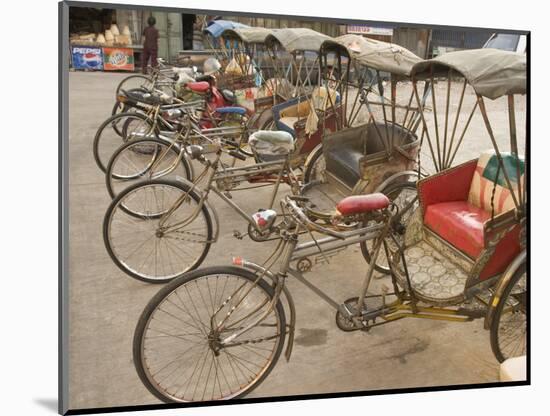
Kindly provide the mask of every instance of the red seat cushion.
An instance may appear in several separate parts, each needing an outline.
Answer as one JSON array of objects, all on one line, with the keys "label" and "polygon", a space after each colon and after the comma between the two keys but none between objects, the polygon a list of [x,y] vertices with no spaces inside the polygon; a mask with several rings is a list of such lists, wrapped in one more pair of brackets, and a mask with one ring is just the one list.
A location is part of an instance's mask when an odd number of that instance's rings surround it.
[{"label": "red seat cushion", "polygon": [[338,203],[336,208],[341,215],[350,215],[363,213],[388,207],[390,203],[388,197],[381,193],[374,193],[374,194],[350,196],[345,198]]},{"label": "red seat cushion", "polygon": [[474,259],[478,257],[484,247],[483,223],[491,217],[489,213],[465,201],[454,201],[433,204],[428,206],[425,211],[424,222],[431,230],[458,249]]},{"label": "red seat cushion", "polygon": [[195,92],[201,93],[205,93],[206,92],[210,89],[210,85],[208,82],[204,81],[199,81],[201,82],[190,82],[186,84],[186,87]]}]

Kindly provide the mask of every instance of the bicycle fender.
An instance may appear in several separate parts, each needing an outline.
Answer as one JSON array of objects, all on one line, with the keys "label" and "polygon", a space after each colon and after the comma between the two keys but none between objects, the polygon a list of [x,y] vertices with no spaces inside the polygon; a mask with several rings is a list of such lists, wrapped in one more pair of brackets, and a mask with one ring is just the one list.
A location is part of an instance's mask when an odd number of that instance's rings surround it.
[{"label": "bicycle fender", "polygon": [[293,347],[295,331],[295,326],[296,316],[295,305],[292,296],[286,285],[283,288],[282,293],[283,293],[290,311],[290,319],[288,336],[287,345],[285,352],[285,357],[288,363],[290,359]]},{"label": "bicycle fender", "polygon": [[217,212],[211,205],[208,200],[205,200],[205,205],[212,215],[214,219],[214,229],[213,242],[217,242],[219,235],[219,228],[220,230],[219,224],[219,220]]},{"label": "bicycle fender", "polygon": [[416,171],[408,170],[410,171],[405,171],[399,172],[389,177],[380,184],[374,191],[375,192],[382,192],[383,189],[387,187],[390,183],[401,177],[414,176],[418,176],[418,172]]},{"label": "bicycle fender", "polygon": [[484,321],[484,328],[489,330],[493,320],[496,308],[499,303],[503,293],[515,273],[521,265],[527,261],[527,255],[526,250],[523,250],[510,264],[502,275],[497,283],[492,297],[489,304],[487,314]]},{"label": "bicycle fender", "polygon": [[[293,347],[295,331],[296,314],[295,305],[291,294],[285,284],[282,289],[283,298],[284,298],[290,314],[287,343],[285,351],[285,357],[288,363],[290,359]],[[256,273],[260,273],[268,277],[274,284],[276,281],[275,277],[272,272],[259,265],[240,259],[239,259],[238,263],[232,262],[235,264]]]},{"label": "bicycle fender", "polygon": [[[218,240],[220,227],[219,226],[219,218],[216,210],[213,208],[208,200],[204,200],[204,204],[214,220],[214,232],[212,242],[216,242]],[[194,187],[193,192],[195,192],[199,197],[203,198],[203,192],[199,189],[195,187],[194,183],[180,176],[176,176],[176,180],[190,187]]]},{"label": "bicycle fender", "polygon": [[304,163],[304,171],[306,170],[308,166],[311,162],[311,160],[316,153],[321,149],[322,149],[322,143],[319,143],[318,145],[313,148],[306,158],[305,162]]}]

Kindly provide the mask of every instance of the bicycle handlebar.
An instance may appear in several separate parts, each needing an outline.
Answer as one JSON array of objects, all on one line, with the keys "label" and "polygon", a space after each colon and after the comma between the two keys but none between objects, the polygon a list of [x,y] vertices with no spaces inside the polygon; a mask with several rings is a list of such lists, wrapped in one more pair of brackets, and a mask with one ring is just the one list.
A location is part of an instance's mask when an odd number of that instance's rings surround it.
[{"label": "bicycle handlebar", "polygon": [[323,227],[316,223],[310,220],[304,213],[302,209],[297,205],[295,201],[302,201],[304,202],[309,200],[308,198],[297,196],[286,196],[284,202],[288,210],[293,217],[299,222],[311,229],[323,234],[331,236],[340,239],[345,239],[346,235],[342,233]]},{"label": "bicycle handlebar", "polygon": [[227,154],[231,155],[231,156],[241,160],[244,161],[246,160],[246,156],[242,154],[235,150],[231,150],[227,152],[229,153]]}]

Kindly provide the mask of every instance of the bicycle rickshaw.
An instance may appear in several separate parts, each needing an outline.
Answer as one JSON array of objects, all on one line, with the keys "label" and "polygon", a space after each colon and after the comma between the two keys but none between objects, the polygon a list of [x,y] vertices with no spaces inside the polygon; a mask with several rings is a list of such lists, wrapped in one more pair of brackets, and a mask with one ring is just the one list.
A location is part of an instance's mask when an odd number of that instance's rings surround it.
[{"label": "bicycle rickshaw", "polygon": [[[302,194],[311,200],[310,214],[319,218],[330,218],[336,203],[344,196],[363,194],[380,191],[394,183],[406,180],[415,180],[419,173],[415,171],[420,142],[417,132],[420,121],[417,107],[413,104],[414,92],[406,84],[410,84],[410,69],[422,60],[406,49],[397,45],[370,39],[357,35],[345,35],[332,40],[326,40],[321,46],[321,83],[327,88],[333,88],[342,101],[337,102],[328,97],[324,114],[336,115],[335,122],[326,122],[323,117],[319,123],[323,139],[310,154],[305,162],[304,187]],[[382,78],[390,78],[390,88],[385,88],[386,81]],[[430,94],[428,87],[423,96]]]},{"label": "bicycle rickshaw", "polygon": [[231,59],[231,54],[232,46],[223,39],[222,35],[225,30],[240,28],[247,28],[250,26],[240,23],[227,20],[223,20],[213,20],[209,22],[203,30],[203,38],[208,49],[212,50],[213,54],[217,58],[221,65],[221,70],[223,71]]},{"label": "bicycle rickshaw", "polygon": [[232,87],[237,97],[237,103],[247,108],[253,118],[252,125],[256,127],[262,127],[270,116],[270,110],[272,106],[281,102],[285,99],[275,92],[276,83],[269,53],[265,43],[267,37],[278,30],[259,27],[248,27],[246,28],[225,29],[221,36],[232,48],[228,53],[234,63],[233,71],[226,70],[218,75],[219,82]]},{"label": "bicycle rickshaw", "polygon": [[[332,38],[323,34],[307,28],[289,28],[274,31],[265,41],[273,68],[272,89],[276,95],[282,97],[284,101],[273,106],[271,110],[272,117],[263,124],[262,129],[275,129],[289,132],[296,140],[296,146],[299,150],[298,161],[303,165],[307,156],[320,143],[322,134],[319,121],[320,114],[325,129],[335,129],[339,113],[343,110],[337,105],[342,101],[338,92],[320,84],[319,67],[320,48],[323,42]],[[336,106],[328,107],[328,101],[336,102]]]},{"label": "bicycle rickshaw", "polygon": [[[422,123],[427,141],[437,148],[438,137],[428,138],[430,130],[452,141],[454,125],[461,124],[467,132],[471,118],[454,123],[445,104],[445,117],[437,119],[436,97],[430,110],[418,92],[425,80],[432,86],[438,77],[449,77],[448,88],[470,86],[494,150],[492,154],[449,168],[443,164],[439,172],[418,182],[420,206],[412,203],[399,208],[381,193],[346,197],[338,203],[330,223],[320,225],[307,215],[307,197],[288,196],[280,203],[287,216],[279,227],[280,242],[270,257],[260,265],[235,257],[232,266],[210,267],[193,271],[173,281],[158,292],[145,308],[137,324],[133,343],[134,363],[143,383],[153,395],[166,402],[188,402],[230,399],[245,395],[263,382],[275,365],[283,349],[287,334],[286,359],[290,359],[296,319],[293,299],[285,283],[289,277],[302,282],[335,309],[337,326],[344,331],[367,330],[404,318],[417,318],[463,322],[481,318],[490,332],[492,348],[498,360],[525,353],[527,309],[526,249],[525,224],[526,218],[525,165],[518,148],[515,109],[515,99],[526,92],[525,56],[491,49],[450,53],[415,65],[411,72],[416,101],[422,113]],[[369,288],[374,270],[374,260],[370,265],[356,297],[342,302],[335,301],[303,275],[312,268],[308,258],[319,253],[326,255],[342,247],[367,240],[374,240],[373,260],[384,253],[389,259],[392,289],[384,286],[380,294],[369,294]],[[504,126],[491,126],[485,100],[499,97],[508,102],[510,153],[501,152],[495,132]],[[404,210],[415,210],[416,221],[403,228],[399,223]],[[298,242],[303,231],[310,233],[312,241]],[[460,110],[466,99],[460,101],[457,117],[463,114]],[[433,118],[428,118],[424,111],[433,111]],[[460,286],[461,293],[448,290]],[[432,285],[437,277],[439,288]],[[272,268],[278,259],[279,269]],[[313,233],[323,235],[318,240]]]},{"label": "bicycle rickshaw", "polygon": [[[337,203],[346,196],[381,192],[402,202],[414,198],[416,191],[415,183],[420,174],[418,160],[421,138],[417,133],[420,120],[410,80],[410,72],[414,64],[422,60],[401,46],[353,35],[345,35],[332,40],[327,40],[321,45],[320,74],[321,84],[336,91],[342,102],[337,102],[329,98],[326,103],[327,111],[320,113],[320,128],[323,139],[309,155],[305,162],[302,195],[308,198],[308,216],[317,221],[330,221]],[[370,261],[370,241],[364,241],[359,245],[366,260]],[[335,123],[326,124],[323,114],[336,114]],[[377,270],[384,273],[390,272],[386,264],[377,264]],[[423,93],[423,100],[429,96],[431,88],[428,83]]]}]

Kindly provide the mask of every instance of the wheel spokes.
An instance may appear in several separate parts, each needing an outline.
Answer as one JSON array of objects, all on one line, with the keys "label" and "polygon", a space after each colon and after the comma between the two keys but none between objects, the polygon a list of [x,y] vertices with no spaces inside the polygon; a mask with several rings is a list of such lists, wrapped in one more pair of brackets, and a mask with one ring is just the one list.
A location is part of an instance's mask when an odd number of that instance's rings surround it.
[{"label": "wheel spokes", "polygon": [[[273,310],[263,324],[253,327],[238,341],[226,347],[221,346],[219,340],[246,325],[265,311],[265,307],[258,309],[259,304],[268,305],[265,292],[252,282],[239,276],[218,274],[203,276],[185,283],[173,290],[156,308],[150,318],[142,339],[143,366],[151,383],[166,396],[175,401],[197,401],[226,399],[234,397],[258,380],[273,358],[283,329]],[[219,334],[211,326],[212,315],[217,313],[224,317],[231,310],[228,326],[240,320],[238,327]],[[248,291],[244,299],[238,295],[243,289]],[[228,298],[237,299],[228,302]]]}]

